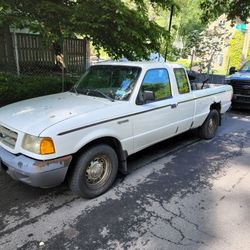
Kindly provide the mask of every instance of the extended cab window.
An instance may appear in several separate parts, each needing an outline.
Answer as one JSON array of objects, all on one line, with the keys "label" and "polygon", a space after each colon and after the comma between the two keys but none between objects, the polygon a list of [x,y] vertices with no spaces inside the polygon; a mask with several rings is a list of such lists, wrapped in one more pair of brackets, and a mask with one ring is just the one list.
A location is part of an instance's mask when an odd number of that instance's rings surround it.
[{"label": "extended cab window", "polygon": [[145,93],[145,91],[148,91],[153,92],[154,97],[154,101],[157,101],[165,99],[171,97],[171,90],[170,81],[168,73],[169,72],[165,69],[152,69],[147,72],[144,78],[141,89],[141,99]]},{"label": "extended cab window", "polygon": [[174,71],[175,76],[178,88],[178,90],[180,94],[188,93],[190,92],[188,80],[184,69],[182,68],[175,68]]}]

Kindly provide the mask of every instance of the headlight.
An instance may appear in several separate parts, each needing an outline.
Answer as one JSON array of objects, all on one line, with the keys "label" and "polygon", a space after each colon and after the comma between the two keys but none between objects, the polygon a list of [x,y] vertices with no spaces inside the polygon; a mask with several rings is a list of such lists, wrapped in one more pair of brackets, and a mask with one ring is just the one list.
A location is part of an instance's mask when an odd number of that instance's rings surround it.
[{"label": "headlight", "polygon": [[27,134],[26,133],[23,139],[22,146],[24,149],[33,153],[44,155],[48,154],[52,154],[55,153],[55,149],[53,141],[51,138],[42,138]]}]

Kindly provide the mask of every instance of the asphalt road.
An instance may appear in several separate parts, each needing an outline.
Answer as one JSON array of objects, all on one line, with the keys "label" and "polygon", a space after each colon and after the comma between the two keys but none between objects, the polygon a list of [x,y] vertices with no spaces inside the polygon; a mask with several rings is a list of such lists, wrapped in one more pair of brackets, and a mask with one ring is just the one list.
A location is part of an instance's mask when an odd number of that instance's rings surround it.
[{"label": "asphalt road", "polygon": [[14,181],[4,172],[0,171],[0,249],[6,250],[11,249],[146,249],[195,249],[199,250],[218,249],[249,249],[250,243],[250,112],[242,112],[234,111],[224,115],[222,126],[213,140],[203,141],[198,139],[195,132],[189,132],[151,147],[129,158],[129,167],[130,173],[127,177],[119,176],[113,188],[108,192],[100,197],[90,200],[84,200],[73,195],[64,184],[59,187],[51,189],[39,189],[30,187]]}]

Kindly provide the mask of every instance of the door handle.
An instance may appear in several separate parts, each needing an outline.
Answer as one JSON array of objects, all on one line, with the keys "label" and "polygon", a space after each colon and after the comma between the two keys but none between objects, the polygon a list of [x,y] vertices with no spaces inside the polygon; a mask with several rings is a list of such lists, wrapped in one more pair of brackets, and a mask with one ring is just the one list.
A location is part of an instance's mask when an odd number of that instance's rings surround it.
[{"label": "door handle", "polygon": [[177,108],[178,104],[179,103],[174,103],[176,104],[171,104],[171,108]]}]

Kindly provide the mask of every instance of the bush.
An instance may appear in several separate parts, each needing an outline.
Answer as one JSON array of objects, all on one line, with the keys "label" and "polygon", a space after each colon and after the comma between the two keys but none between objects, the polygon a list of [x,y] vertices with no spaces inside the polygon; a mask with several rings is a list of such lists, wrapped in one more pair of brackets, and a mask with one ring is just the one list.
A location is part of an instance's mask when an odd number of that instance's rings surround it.
[{"label": "bush", "polygon": [[[242,62],[242,52],[244,41],[244,34],[240,31],[236,30],[232,38],[229,43],[228,57],[228,61],[230,58],[230,67],[233,66],[237,68],[237,70],[240,66]],[[226,65],[225,65],[226,67],[228,66]]]},{"label": "bush", "polygon": [[190,60],[186,59],[179,59],[179,61],[178,59],[176,63],[183,65],[187,70],[190,66]]},{"label": "bush", "polygon": [[[13,75],[0,74],[0,107],[8,104],[22,100],[40,96],[57,93],[61,92],[62,86],[62,81],[60,76],[22,76],[18,77]],[[69,90],[74,84],[74,80],[66,78],[64,86],[65,91]]]},{"label": "bush", "polygon": [[[180,59],[176,61],[177,64],[181,64],[182,65],[187,69],[191,68],[190,67],[190,63],[192,62],[188,59]],[[192,67],[199,65],[198,64],[198,62],[197,61],[193,61],[192,63]]]}]

